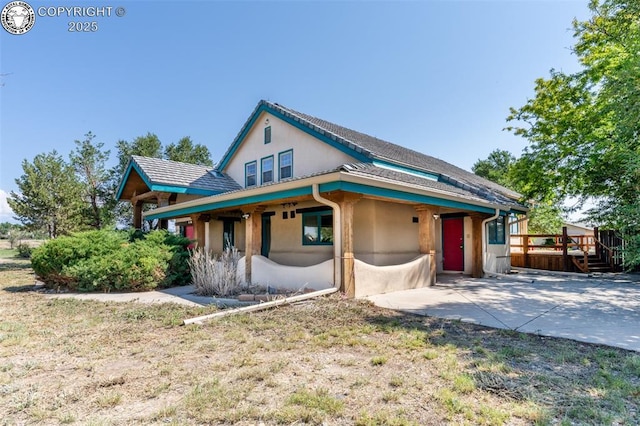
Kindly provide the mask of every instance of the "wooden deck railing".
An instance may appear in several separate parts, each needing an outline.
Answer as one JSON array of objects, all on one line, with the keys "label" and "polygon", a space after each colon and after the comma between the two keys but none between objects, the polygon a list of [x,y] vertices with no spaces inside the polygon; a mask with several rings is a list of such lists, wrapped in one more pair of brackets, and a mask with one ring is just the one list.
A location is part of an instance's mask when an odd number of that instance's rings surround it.
[{"label": "wooden deck railing", "polygon": [[[529,255],[543,255],[544,253],[555,252],[562,255],[562,264],[557,263],[561,260],[557,256],[554,267],[564,271],[579,270],[588,272],[588,255],[593,255],[610,266],[612,271],[622,271],[622,250],[623,240],[613,231],[602,231],[594,228],[594,235],[568,235],[567,228],[563,227],[563,234],[511,234],[512,259],[515,253],[513,249],[520,249],[524,258],[524,267],[530,267]],[[582,256],[584,260],[581,264],[577,262],[576,256]],[[569,252],[582,252],[569,254]],[[540,240],[545,240],[542,244]]]}]

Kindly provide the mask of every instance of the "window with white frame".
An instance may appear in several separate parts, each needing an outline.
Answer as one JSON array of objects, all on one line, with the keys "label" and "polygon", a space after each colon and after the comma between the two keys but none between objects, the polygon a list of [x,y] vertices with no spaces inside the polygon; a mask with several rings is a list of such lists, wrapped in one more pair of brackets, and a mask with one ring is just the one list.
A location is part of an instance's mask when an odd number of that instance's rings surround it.
[{"label": "window with white frame", "polygon": [[261,159],[261,169],[262,179],[261,183],[263,184],[273,182],[274,174],[274,160],[273,155],[265,158]]},{"label": "window with white frame", "polygon": [[292,150],[288,150],[279,154],[279,180],[290,178],[293,176],[292,170],[293,166],[293,154]]},{"label": "window with white frame", "polygon": [[251,161],[253,162],[246,163],[245,166],[245,187],[249,187],[254,186],[257,184],[257,165],[256,161]]}]

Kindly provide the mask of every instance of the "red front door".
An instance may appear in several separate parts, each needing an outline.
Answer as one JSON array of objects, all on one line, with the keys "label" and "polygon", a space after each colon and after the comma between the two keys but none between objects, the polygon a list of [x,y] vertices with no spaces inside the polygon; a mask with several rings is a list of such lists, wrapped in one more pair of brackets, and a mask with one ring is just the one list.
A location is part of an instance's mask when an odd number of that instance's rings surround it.
[{"label": "red front door", "polygon": [[442,220],[443,244],[443,269],[451,271],[463,271],[464,269],[463,218],[446,218]]},{"label": "red front door", "polygon": [[[195,234],[194,225],[186,225],[185,228],[185,237],[191,240],[194,240]],[[188,246],[188,249],[194,249],[195,247],[195,243],[193,243]]]}]

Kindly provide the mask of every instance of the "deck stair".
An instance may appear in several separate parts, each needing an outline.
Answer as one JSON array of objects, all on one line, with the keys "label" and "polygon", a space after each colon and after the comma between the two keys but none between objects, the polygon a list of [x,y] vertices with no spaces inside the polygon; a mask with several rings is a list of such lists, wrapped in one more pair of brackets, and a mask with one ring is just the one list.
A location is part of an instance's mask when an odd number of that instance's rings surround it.
[{"label": "deck stair", "polygon": [[613,272],[610,264],[600,259],[598,255],[591,254],[586,257],[587,263],[586,268],[584,258],[576,256],[573,257],[573,262],[582,272],[589,273],[600,273]]}]

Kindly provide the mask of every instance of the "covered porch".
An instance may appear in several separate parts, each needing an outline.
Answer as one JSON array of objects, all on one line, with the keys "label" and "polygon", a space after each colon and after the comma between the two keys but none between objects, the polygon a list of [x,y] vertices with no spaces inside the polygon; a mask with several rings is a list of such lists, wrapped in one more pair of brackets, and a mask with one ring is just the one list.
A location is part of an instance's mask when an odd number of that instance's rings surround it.
[{"label": "covered porch", "polygon": [[[316,183],[296,189],[297,196],[284,190],[265,193],[258,202],[255,195],[211,197],[210,203],[181,209],[147,213],[147,217],[166,219],[170,217],[190,221],[197,246],[218,253],[222,252],[227,244],[231,244],[243,254],[240,269],[246,282],[277,287],[320,289],[336,286],[349,297],[360,297],[399,290],[430,286],[436,284],[436,273],[444,270],[443,242],[448,232],[442,222],[455,217],[464,218],[464,233],[456,243],[465,262],[464,271],[475,277],[483,277],[482,223],[492,216],[490,208],[483,212],[398,198],[342,189],[333,189],[334,185]],[[266,192],[266,188],[246,192]]]}]

